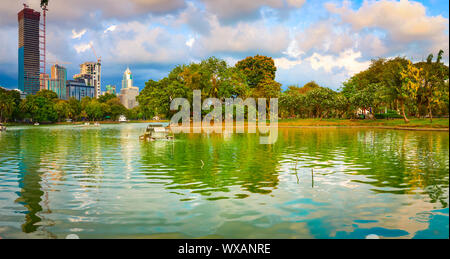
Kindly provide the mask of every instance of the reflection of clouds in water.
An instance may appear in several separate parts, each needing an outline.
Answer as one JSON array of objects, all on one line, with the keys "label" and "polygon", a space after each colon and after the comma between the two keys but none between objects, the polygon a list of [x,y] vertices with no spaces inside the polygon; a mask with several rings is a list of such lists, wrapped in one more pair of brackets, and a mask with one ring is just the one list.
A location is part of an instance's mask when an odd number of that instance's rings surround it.
[{"label": "reflection of clouds in water", "polygon": [[[51,138],[36,138],[32,143],[29,137],[38,135],[34,129],[21,137],[28,165],[34,166],[36,175],[25,175],[27,186],[21,187],[6,186],[7,194],[13,191],[26,196],[20,200],[31,205],[32,213],[38,212],[43,196],[36,195],[35,188],[46,190],[44,179],[53,190],[48,198],[52,213],[46,214],[48,220],[37,221],[33,218],[29,224],[54,224],[47,228],[58,235],[63,235],[72,230],[82,237],[108,237],[156,235],[163,236],[169,233],[184,237],[265,238],[353,237],[364,238],[371,230],[382,237],[411,237],[418,233],[427,236],[434,236],[429,230],[446,229],[439,217],[448,217],[448,213],[430,212],[448,205],[448,135],[444,134],[360,129],[281,129],[276,145],[260,145],[257,134],[207,135],[177,135],[175,141],[140,142],[138,138],[145,130],[146,124],[123,124],[119,125],[103,125],[98,128],[69,128],[52,132]],[[0,159],[9,180],[17,181],[13,164]],[[10,196],[1,194],[8,200],[0,202],[0,207],[17,209],[17,203]],[[15,137],[0,139],[0,146],[14,146]],[[0,155],[10,156],[14,159],[23,160],[7,149],[0,149]],[[31,145],[46,151],[30,152]],[[33,162],[35,157],[40,157],[39,163]],[[19,230],[1,230],[12,233]],[[43,228],[36,225],[37,231]]]}]

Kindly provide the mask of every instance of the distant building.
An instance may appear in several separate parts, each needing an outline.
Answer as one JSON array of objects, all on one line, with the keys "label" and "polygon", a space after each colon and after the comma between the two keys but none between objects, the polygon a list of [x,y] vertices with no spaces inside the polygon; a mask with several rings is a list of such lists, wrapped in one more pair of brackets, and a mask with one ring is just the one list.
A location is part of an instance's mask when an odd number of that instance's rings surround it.
[{"label": "distant building", "polygon": [[93,98],[95,97],[95,87],[93,86],[87,85],[85,81],[82,79],[77,79],[73,80],[67,80],[66,85],[67,99],[73,97],[78,100],[80,100],[85,97],[87,96]]},{"label": "distant building", "polygon": [[138,104],[136,98],[139,94],[139,88],[134,86],[133,85],[132,73],[131,72],[129,68],[127,68],[124,73],[123,75],[122,86],[119,97],[121,102],[127,109],[131,109],[137,106]]},{"label": "distant building", "polygon": [[139,88],[137,87],[130,87],[128,88],[121,89],[121,91],[119,97],[121,102],[127,109],[131,109],[139,105],[136,99],[136,98],[139,94]]},{"label": "distant building", "polygon": [[89,74],[77,74],[73,76],[74,81],[79,79],[84,81],[86,85],[90,86],[94,86],[93,80],[93,76]]},{"label": "distant building", "polygon": [[18,37],[18,88],[27,95],[30,94],[36,94],[40,89],[40,45],[39,41],[40,25],[40,13],[29,8],[25,5],[23,10],[18,13],[18,22],[19,26]]},{"label": "distant building", "polygon": [[74,79],[82,78],[89,81],[87,84],[90,85],[94,86],[95,90],[95,98],[98,98],[101,94],[101,63],[97,62],[86,62],[80,65],[80,74],[74,75]]},{"label": "distant building", "polygon": [[132,87],[133,85],[132,73],[131,72],[128,66],[123,75],[122,84],[122,89]]},{"label": "distant building", "polygon": [[114,85],[107,85],[106,87],[106,91],[105,93],[117,95],[116,88],[116,86]]},{"label": "distant building", "polygon": [[63,100],[67,99],[66,86],[67,76],[67,72],[66,68],[57,64],[56,64],[51,67],[51,78],[46,74],[41,74],[40,77],[41,82],[40,85],[40,90],[50,90],[56,93],[57,94],[59,99],[63,99]]}]

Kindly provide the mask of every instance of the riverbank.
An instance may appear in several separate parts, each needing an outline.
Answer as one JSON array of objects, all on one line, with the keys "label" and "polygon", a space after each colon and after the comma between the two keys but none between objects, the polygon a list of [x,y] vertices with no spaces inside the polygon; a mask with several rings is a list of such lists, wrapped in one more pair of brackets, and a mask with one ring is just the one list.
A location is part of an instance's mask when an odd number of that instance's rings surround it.
[{"label": "riverbank", "polygon": [[[125,122],[113,121],[86,121],[68,122],[64,122],[46,123],[42,123],[39,125],[83,125],[87,122],[91,123],[89,124],[93,124],[96,122],[100,124],[112,124],[131,123],[152,123],[163,122],[167,123],[170,121],[165,121],[145,120],[133,120]],[[11,123],[6,123],[3,125],[8,126],[30,126],[34,124],[30,123],[25,123],[9,122]]]},{"label": "riverbank", "polygon": [[[278,122],[278,127],[286,128],[309,127],[364,127],[388,129],[413,130],[447,131],[449,130],[449,118],[435,118],[431,124],[429,119],[413,119],[410,119],[410,123],[406,124],[403,119],[394,119],[388,120],[384,119],[372,120],[359,120],[337,119],[280,119]],[[127,122],[109,121],[100,121],[97,123],[104,124],[135,123],[168,123],[168,120],[157,121],[153,120],[132,120]],[[86,122],[59,122],[52,124],[46,124],[49,125],[82,125]],[[4,126],[16,126],[31,125],[33,124],[21,123],[8,123]]]},{"label": "riverbank", "polygon": [[449,131],[449,118],[439,118],[433,119],[433,123],[430,123],[429,119],[417,119],[413,118],[415,119],[410,119],[410,123],[405,123],[403,119],[392,119],[388,120],[384,119],[372,120],[357,120],[335,119],[285,119],[279,120],[278,125],[280,127],[297,127],[316,126],[314,127],[323,126],[334,126],[339,127],[343,126],[362,127],[371,127],[391,129],[418,130],[438,130]]}]

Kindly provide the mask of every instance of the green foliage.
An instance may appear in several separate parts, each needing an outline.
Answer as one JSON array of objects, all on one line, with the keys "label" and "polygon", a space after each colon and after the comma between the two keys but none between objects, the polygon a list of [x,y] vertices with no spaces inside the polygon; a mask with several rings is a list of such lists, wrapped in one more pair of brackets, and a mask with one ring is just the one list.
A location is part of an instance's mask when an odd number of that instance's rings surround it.
[{"label": "green foliage", "polygon": [[99,97],[98,100],[101,103],[106,103],[110,100],[118,97],[115,94],[105,93]]},{"label": "green foliage", "polygon": [[313,81],[306,84],[302,87],[290,86],[286,91],[282,93],[279,100],[280,110],[279,114],[283,117],[322,118],[330,118],[332,117],[343,118],[348,111],[349,107],[349,102],[347,98],[344,94],[336,92],[328,88],[321,87]]},{"label": "green foliage", "polygon": [[75,120],[79,119],[79,118],[81,114],[81,110],[82,110],[80,101],[72,97],[68,99],[68,114],[67,114],[69,118],[75,121]]},{"label": "green foliage", "polygon": [[[158,81],[150,80],[146,83],[145,87],[140,93],[137,99],[140,105],[140,114],[147,119],[157,115],[161,117],[169,118],[175,111],[170,111],[170,103],[173,99],[181,97],[187,99],[192,103],[193,90],[200,90],[202,99],[211,98],[217,98],[224,102],[224,98],[235,97],[247,98],[251,93],[246,81],[246,77],[242,71],[234,67],[229,67],[225,61],[212,57],[197,63],[192,63],[188,65],[181,65],[176,67],[170,72],[168,76]],[[270,82],[264,82],[264,89],[271,94],[276,94],[280,92],[275,90],[280,86]]]},{"label": "green foliage", "polygon": [[276,67],[274,61],[271,57],[261,56],[262,55],[257,55],[253,57],[248,57],[240,61],[236,64],[236,68],[242,71],[246,77],[247,81],[247,85],[251,88],[256,88],[260,83],[263,79],[275,80]]},{"label": "green foliage", "polygon": [[380,113],[374,114],[375,118],[378,119],[397,119],[404,118],[395,111],[393,110],[389,110],[385,113]]},{"label": "green foliage", "polygon": [[19,110],[19,106],[21,101],[20,98],[20,93],[17,91],[9,91],[5,90],[2,88],[0,88],[0,122],[2,122],[7,121],[12,119],[20,113]]},{"label": "green foliage", "polygon": [[69,118],[70,107],[68,101],[63,100],[59,100],[55,103],[54,107],[58,115],[58,121],[63,121],[68,118]]},{"label": "green foliage", "polygon": [[25,113],[25,117],[31,118],[33,121],[40,122],[56,122],[58,119],[58,113],[56,109],[55,110],[55,105],[58,100],[56,93],[48,90],[41,90],[35,95],[29,95],[21,102],[20,109]]},{"label": "green foliage", "polygon": [[[318,85],[314,80],[302,86],[290,86],[285,91],[281,92],[281,84],[275,81],[276,68],[272,58],[258,55],[241,60],[233,67],[228,66],[226,62],[215,57],[211,57],[200,62],[177,66],[165,77],[159,81],[149,80],[137,98],[139,106],[129,110],[122,105],[116,95],[107,93],[98,99],[86,97],[79,101],[72,98],[66,101],[59,100],[55,92],[46,90],[40,91],[35,95],[29,95],[25,100],[21,100],[19,92],[0,90],[0,121],[30,118],[34,121],[45,122],[63,121],[67,118],[74,120],[98,120],[109,119],[116,120],[122,114],[131,119],[151,119],[157,115],[161,118],[169,118],[177,111],[170,111],[170,102],[176,98],[187,98],[192,105],[193,90],[201,90],[201,99],[216,98],[223,102],[228,98],[243,98],[252,97],[279,98],[279,113],[280,117],[323,118],[354,118],[359,109],[370,110],[375,114],[375,118],[398,118],[400,112],[407,123],[407,115],[421,116],[427,113],[431,119],[433,114],[447,115],[449,107],[448,67],[442,63],[443,52],[439,51],[435,63],[431,53],[426,61],[414,64],[402,57],[387,59],[381,58],[373,60],[369,68],[356,74],[346,81],[338,92]],[[383,114],[385,109],[393,110],[393,112]]]},{"label": "green foliage", "polygon": [[432,61],[433,55],[429,55],[426,62],[420,62],[414,65],[419,69],[419,73],[418,80],[423,83],[419,85],[416,92],[415,100],[417,104],[419,113],[421,112],[420,106],[425,106],[430,119],[432,121],[433,114],[433,110],[440,109],[448,112],[448,103],[449,89],[448,85],[449,73],[449,67],[441,63],[443,51],[439,51],[439,52],[435,62]]},{"label": "green foliage", "polygon": [[89,120],[98,120],[102,119],[105,113],[104,109],[108,106],[107,105],[103,106],[102,105],[97,99],[92,99],[88,102],[86,103],[84,109]]},{"label": "green foliage", "polygon": [[387,118],[397,117],[400,111],[406,123],[408,122],[407,115],[412,114],[420,117],[423,113],[425,107],[428,111],[429,117],[432,118],[432,111],[436,111],[442,114],[448,114],[448,96],[448,67],[441,63],[443,51],[439,51],[436,62],[433,62],[433,54],[429,55],[426,62],[420,62],[413,64],[408,60],[402,57],[398,57],[391,59],[380,59],[374,60],[368,69],[357,74],[344,83],[341,92],[347,97],[351,104],[351,109],[372,107],[376,111],[380,111],[388,108],[397,110],[396,115],[382,115],[378,114],[374,117],[380,118],[389,117]]},{"label": "green foliage", "polygon": [[376,84],[370,84],[366,87],[354,92],[348,99],[348,100],[352,106],[352,107],[356,107],[367,110],[371,107],[373,107],[375,103],[375,96],[374,94],[376,90],[377,86]]},{"label": "green foliage", "polygon": [[106,116],[110,116],[111,119],[115,121],[116,120],[118,120],[119,116],[127,114],[128,111],[127,111],[126,107],[123,106],[119,98],[112,98],[107,101],[106,104],[102,104],[105,105],[106,105],[107,108],[103,108],[104,114]]}]

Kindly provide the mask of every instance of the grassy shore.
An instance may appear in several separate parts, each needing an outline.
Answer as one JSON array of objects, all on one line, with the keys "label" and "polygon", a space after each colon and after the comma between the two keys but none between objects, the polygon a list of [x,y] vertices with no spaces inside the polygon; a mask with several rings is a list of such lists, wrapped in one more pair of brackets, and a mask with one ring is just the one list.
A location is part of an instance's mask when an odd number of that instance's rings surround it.
[{"label": "grassy shore", "polygon": [[[41,123],[41,125],[82,125],[88,122],[92,124],[96,122],[100,124],[117,124],[124,123],[124,122],[114,121],[77,121],[75,122],[58,122],[47,124],[49,123]],[[145,120],[131,120],[126,122],[127,123],[149,123],[166,122],[170,122],[168,121],[163,121]],[[7,122],[9,123],[4,123],[5,126],[19,126],[34,125],[31,123],[25,123]]]},{"label": "grassy shore", "polygon": [[420,128],[443,129],[449,129],[449,118],[439,118],[433,119],[433,122],[431,124],[429,119],[421,119],[411,118],[409,123],[405,123],[403,119],[393,119],[385,120],[387,119],[369,120],[357,120],[335,119],[322,119],[324,120],[316,119],[283,119],[279,120],[279,126],[356,126],[379,127],[406,128],[409,129]]}]

